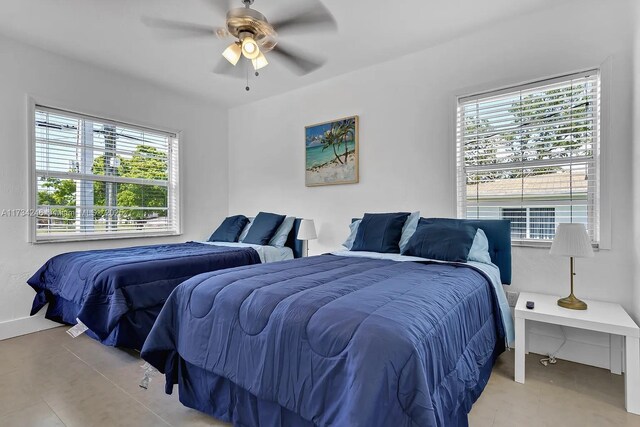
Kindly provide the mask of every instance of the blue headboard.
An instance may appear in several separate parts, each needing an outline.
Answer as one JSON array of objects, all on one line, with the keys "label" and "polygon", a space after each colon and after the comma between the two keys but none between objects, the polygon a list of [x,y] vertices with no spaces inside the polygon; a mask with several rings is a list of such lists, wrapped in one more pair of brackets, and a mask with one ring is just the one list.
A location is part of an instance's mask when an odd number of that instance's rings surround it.
[{"label": "blue headboard", "polygon": [[284,246],[291,248],[293,252],[294,258],[301,258],[303,255],[303,241],[297,239],[297,235],[299,230],[302,219],[296,218],[294,224],[286,242]]},{"label": "blue headboard", "polygon": [[[466,222],[477,228],[481,228],[486,234],[489,244],[489,253],[492,261],[500,270],[502,283],[510,286],[512,278],[511,234],[511,227],[510,220],[474,220],[450,219],[454,221],[461,221]],[[360,218],[353,218],[352,221],[353,222]]]},{"label": "blue headboard", "polygon": [[510,286],[512,278],[511,236],[511,226],[509,220],[459,220],[481,229],[485,232],[489,243],[489,253],[493,263],[500,269],[502,283]]}]

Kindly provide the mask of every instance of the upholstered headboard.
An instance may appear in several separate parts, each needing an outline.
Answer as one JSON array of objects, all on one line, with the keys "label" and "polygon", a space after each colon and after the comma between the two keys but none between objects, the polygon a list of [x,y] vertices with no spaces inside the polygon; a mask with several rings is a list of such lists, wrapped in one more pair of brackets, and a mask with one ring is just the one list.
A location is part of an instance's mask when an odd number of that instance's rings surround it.
[{"label": "upholstered headboard", "polygon": [[[489,253],[492,261],[500,270],[502,283],[510,286],[512,278],[511,236],[511,226],[509,220],[458,220],[460,221],[467,222],[472,225],[483,230],[487,237],[489,244]],[[353,222],[360,218],[353,218],[352,221]]]},{"label": "upholstered headboard", "polygon": [[301,258],[303,255],[304,246],[303,248],[303,241],[297,239],[297,235],[299,230],[302,219],[296,218],[294,224],[286,242],[284,245],[292,249],[294,258]]},{"label": "upholstered headboard", "polygon": [[480,228],[485,232],[489,243],[489,253],[493,263],[500,269],[502,283],[510,286],[512,278],[511,238],[511,228],[509,220],[461,220],[459,221],[467,222],[473,226]]}]

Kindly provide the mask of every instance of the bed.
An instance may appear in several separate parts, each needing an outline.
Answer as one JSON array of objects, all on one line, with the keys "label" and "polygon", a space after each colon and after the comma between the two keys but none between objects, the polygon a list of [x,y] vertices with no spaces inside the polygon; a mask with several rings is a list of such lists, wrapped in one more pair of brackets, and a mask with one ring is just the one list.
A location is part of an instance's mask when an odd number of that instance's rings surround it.
[{"label": "bed", "polygon": [[295,219],[284,247],[228,242],[195,242],[76,252],[62,254],[48,260],[27,282],[36,292],[32,307],[31,316],[47,306],[45,317],[53,321],[73,325],[79,320],[86,326],[88,335],[106,345],[140,350],[165,301],[174,288],[187,279],[202,273],[235,267],[285,260],[302,256],[302,242],[295,238],[301,220]]},{"label": "bed", "polygon": [[196,276],[175,289],[167,301],[142,350],[142,357],[165,375],[168,394],[177,383],[182,404],[238,426],[467,426],[467,414],[487,383],[496,358],[513,338],[513,326],[502,284],[511,283],[510,225],[508,221],[475,221],[486,232],[492,264],[439,262],[400,255],[345,251],[273,264],[243,267]]}]

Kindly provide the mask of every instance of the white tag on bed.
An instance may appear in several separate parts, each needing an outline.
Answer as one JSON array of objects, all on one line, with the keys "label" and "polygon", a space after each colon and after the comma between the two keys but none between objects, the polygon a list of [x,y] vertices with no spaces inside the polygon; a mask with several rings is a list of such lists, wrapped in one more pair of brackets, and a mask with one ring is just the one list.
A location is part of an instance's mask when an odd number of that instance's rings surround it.
[{"label": "white tag on bed", "polygon": [[146,390],[148,387],[152,379],[152,377],[157,371],[153,366],[148,363],[146,363],[140,367],[144,370],[144,374],[139,384],[140,387]]},{"label": "white tag on bed", "polygon": [[82,323],[79,319],[75,319],[77,320],[77,324],[66,331],[72,338],[75,338],[79,336],[88,330],[88,327]]}]

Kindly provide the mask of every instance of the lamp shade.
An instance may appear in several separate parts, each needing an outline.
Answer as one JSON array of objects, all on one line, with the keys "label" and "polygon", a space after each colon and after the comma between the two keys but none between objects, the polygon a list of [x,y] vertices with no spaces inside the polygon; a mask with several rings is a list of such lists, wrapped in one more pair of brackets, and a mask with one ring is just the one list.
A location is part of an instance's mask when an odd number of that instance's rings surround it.
[{"label": "lamp shade", "polygon": [[265,56],[261,51],[259,55],[256,59],[253,59],[252,62],[253,66],[256,71],[257,71],[265,67],[269,64]]},{"label": "lamp shade", "polygon": [[238,63],[242,54],[242,50],[239,44],[234,42],[224,51],[222,55],[234,66]]},{"label": "lamp shade", "polygon": [[297,236],[297,240],[312,240],[317,239],[317,235],[315,227],[314,220],[312,219],[303,219],[300,224],[299,230]]},{"label": "lamp shade", "polygon": [[580,223],[561,223],[558,227],[551,247],[550,254],[553,255],[571,257],[593,257],[594,255],[591,243],[585,225]]}]

